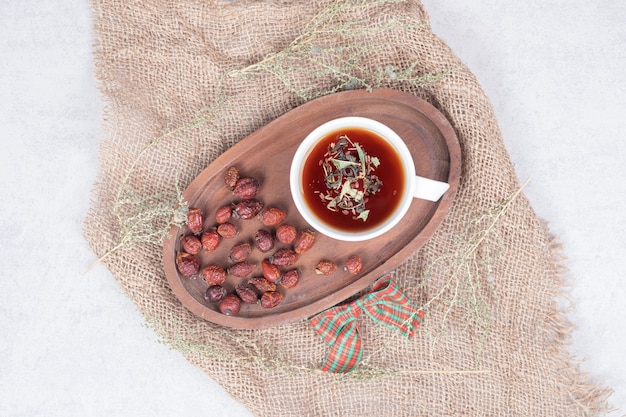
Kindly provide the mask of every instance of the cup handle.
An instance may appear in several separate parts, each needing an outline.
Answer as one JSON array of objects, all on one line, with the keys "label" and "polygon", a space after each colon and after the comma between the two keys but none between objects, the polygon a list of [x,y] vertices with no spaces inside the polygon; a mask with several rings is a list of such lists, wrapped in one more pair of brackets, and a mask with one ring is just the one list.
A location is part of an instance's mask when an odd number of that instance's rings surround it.
[{"label": "cup handle", "polygon": [[436,202],[442,197],[445,192],[449,189],[450,185],[447,183],[430,179],[424,177],[416,176],[415,179],[414,191],[413,194],[415,198],[418,198]]}]

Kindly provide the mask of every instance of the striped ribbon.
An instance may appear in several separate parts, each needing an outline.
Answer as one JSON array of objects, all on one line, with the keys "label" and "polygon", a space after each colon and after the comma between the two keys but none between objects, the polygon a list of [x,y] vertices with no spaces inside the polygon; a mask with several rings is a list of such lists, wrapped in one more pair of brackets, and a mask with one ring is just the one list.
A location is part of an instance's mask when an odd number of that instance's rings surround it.
[{"label": "striped ribbon", "polygon": [[353,301],[337,305],[318,314],[309,319],[310,323],[330,347],[330,351],[321,370],[336,373],[346,373],[352,371],[358,364],[362,355],[361,338],[359,334],[359,317],[362,311],[377,323],[381,324],[394,329],[399,329],[404,336],[411,338],[414,334],[414,330],[419,324],[424,315],[422,311],[415,307],[390,277],[386,276],[376,282],[371,292]]}]

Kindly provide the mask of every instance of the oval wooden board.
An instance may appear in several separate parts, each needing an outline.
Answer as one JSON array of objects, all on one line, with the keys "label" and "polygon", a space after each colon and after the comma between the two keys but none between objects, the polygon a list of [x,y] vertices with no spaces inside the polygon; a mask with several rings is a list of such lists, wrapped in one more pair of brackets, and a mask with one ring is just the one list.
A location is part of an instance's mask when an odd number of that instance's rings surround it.
[{"label": "oval wooden board", "polygon": [[[175,255],[180,249],[180,237],[189,233],[186,227],[173,227],[169,238],[165,238],[163,251],[166,276],[175,295],[190,311],[208,321],[235,328],[265,328],[309,317],[346,299],[369,286],[378,278],[396,267],[425,243],[440,224],[455,197],[461,170],[461,151],[455,132],[445,117],[430,104],[410,94],[386,89],[370,92],[360,90],[337,93],[311,101],[287,113],[245,138],[221,155],[195,178],[183,194],[191,207],[200,207],[205,213],[205,228],[214,225],[215,209],[237,200],[222,182],[226,167],[236,166],[243,175],[256,178],[263,184],[258,197],[267,207],[274,206],[287,211],[286,223],[294,225],[298,230],[309,228],[297,211],[290,194],[288,177],[292,157],[299,144],[312,129],[329,120],[344,116],[362,116],[378,120],[395,130],[406,142],[415,161],[417,175],[448,182],[451,186],[439,202],[432,202],[415,199],[408,213],[399,224],[383,236],[364,242],[344,242],[334,240],[318,233],[314,247],[300,257],[296,266],[303,275],[297,287],[283,290],[284,300],[275,309],[264,309],[258,304],[242,304],[240,315],[233,317],[221,314],[216,305],[206,302],[203,297],[207,285],[200,276],[189,279],[179,276],[175,264]],[[263,227],[271,232],[274,228],[264,227],[258,219],[233,221],[241,231],[236,238],[222,240],[219,249],[210,253],[201,251],[199,258],[201,267],[210,263],[228,267],[228,251],[235,244],[247,240],[253,245],[255,231]],[[361,255],[364,269],[357,275],[351,275],[342,269],[343,261],[351,254]],[[340,266],[334,275],[322,276],[314,273],[314,265],[321,259],[331,259]],[[249,260],[258,264],[272,253],[264,254],[254,248]],[[225,284],[229,291],[245,280],[229,276]],[[260,265],[251,276],[261,276]]]}]

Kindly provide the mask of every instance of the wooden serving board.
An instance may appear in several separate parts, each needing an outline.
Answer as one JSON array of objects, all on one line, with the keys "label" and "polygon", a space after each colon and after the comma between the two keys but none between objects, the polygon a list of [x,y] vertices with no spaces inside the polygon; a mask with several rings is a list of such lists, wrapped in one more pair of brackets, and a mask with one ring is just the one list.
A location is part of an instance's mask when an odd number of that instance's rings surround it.
[{"label": "wooden serving board", "polygon": [[[189,232],[186,227],[171,229],[171,237],[165,239],[163,250],[165,272],[171,289],[184,306],[203,319],[222,325],[237,328],[265,328],[309,317],[346,299],[369,286],[378,278],[396,267],[426,242],[440,224],[455,197],[461,171],[461,151],[455,132],[444,116],[429,103],[410,94],[381,88],[371,92],[360,90],[337,93],[311,101],[283,115],[242,140],[211,163],[185,190],[184,195],[190,206],[201,208],[205,215],[205,227],[213,226],[216,209],[238,199],[224,186],[223,175],[228,166],[236,166],[243,175],[257,178],[262,184],[258,198],[266,207],[275,206],[287,212],[286,222],[301,230],[310,228],[297,212],[289,191],[289,171],[292,157],[301,141],[317,126],[331,119],[346,116],[361,116],[380,121],[396,131],[408,146],[415,162],[417,175],[448,182],[451,186],[439,202],[415,199],[403,220],[383,236],[365,242],[342,242],[316,233],[316,242],[312,249],[301,256],[294,267],[300,269],[302,278],[296,288],[280,289],[285,299],[274,309],[264,309],[258,304],[243,304],[240,314],[234,317],[221,314],[216,304],[206,302],[203,297],[208,286],[201,277],[185,278],[179,275],[175,263],[176,253],[181,250],[180,238]],[[226,269],[229,265],[228,254],[233,245],[247,240],[254,248],[254,233],[260,228],[273,231],[275,227],[264,227],[258,219],[244,220],[233,220],[240,232],[236,238],[222,240],[218,249],[210,253],[203,251],[198,255],[201,267],[208,264],[218,264]],[[352,275],[342,269],[343,261],[352,254],[358,254],[364,260],[361,274]],[[314,274],[314,265],[321,259],[334,260],[339,266],[338,272],[328,276]],[[248,261],[258,264],[283,245],[277,243],[273,251],[263,254],[255,248]],[[231,292],[237,284],[249,279],[229,276],[224,286]],[[262,276],[258,266],[251,276]]]}]

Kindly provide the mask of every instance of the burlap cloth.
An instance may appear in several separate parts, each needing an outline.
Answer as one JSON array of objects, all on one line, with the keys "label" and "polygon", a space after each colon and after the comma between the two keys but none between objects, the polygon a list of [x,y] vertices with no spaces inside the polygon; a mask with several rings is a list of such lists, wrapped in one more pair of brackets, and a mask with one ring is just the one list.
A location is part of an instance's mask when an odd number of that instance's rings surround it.
[{"label": "burlap cloth", "polygon": [[[589,416],[605,413],[608,390],[590,383],[566,350],[570,329],[557,301],[562,285],[561,253],[525,199],[508,156],[490,103],[473,75],[430,30],[426,13],[419,1],[354,3],[350,7],[325,1],[243,1],[93,0],[96,72],[106,106],[106,134],[100,151],[100,173],[83,231],[98,258],[120,243],[122,236],[115,210],[121,186],[159,201],[161,194],[185,186],[223,151],[268,122],[318,94],[348,87],[380,86],[408,91],[430,101],[448,117],[458,134],[463,154],[463,170],[458,196],[444,222],[428,243],[391,274],[414,301],[426,306],[426,321],[411,341],[363,318],[364,361],[361,372],[342,376],[318,371],[328,349],[306,320],[265,330],[232,331],[199,319],[184,309],[170,291],[162,267],[161,245],[151,239],[131,241],[102,260],[157,333],[258,416],[566,416]],[[313,16],[330,22],[337,32],[317,33],[317,43],[294,51],[305,55],[286,62],[279,53],[317,24]],[[310,59],[323,48],[347,42],[367,47],[341,63]],[[430,74],[420,82],[413,82],[400,72],[410,66],[414,74]],[[249,67],[260,61],[274,67]],[[329,72],[329,64],[346,71]]]}]

